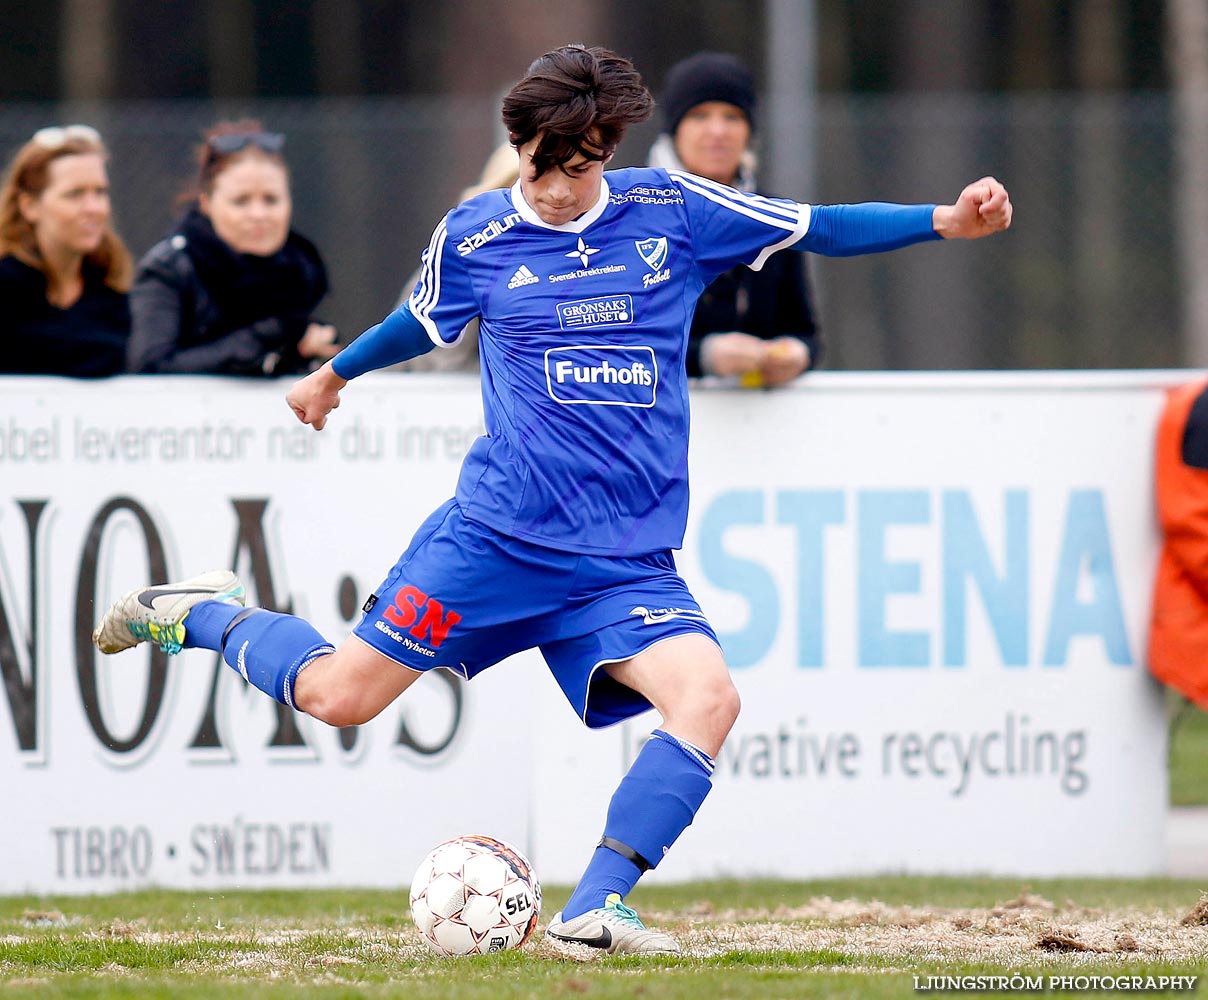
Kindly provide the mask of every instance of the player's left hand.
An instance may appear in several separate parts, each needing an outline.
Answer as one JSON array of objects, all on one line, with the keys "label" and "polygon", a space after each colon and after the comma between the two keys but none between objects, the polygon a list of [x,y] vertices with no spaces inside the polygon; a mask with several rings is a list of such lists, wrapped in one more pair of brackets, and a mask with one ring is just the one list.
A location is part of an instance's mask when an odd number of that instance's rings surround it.
[{"label": "player's left hand", "polygon": [[994,178],[987,176],[965,187],[953,205],[936,207],[933,214],[933,226],[936,232],[946,239],[977,239],[1009,228],[1012,220],[1012,206],[1006,188]]},{"label": "player's left hand", "polygon": [[286,396],[287,403],[301,422],[313,426],[315,430],[322,430],[330,413],[340,405],[339,391],[347,384],[346,380],[337,375],[329,362],[295,383]]},{"label": "player's left hand", "polygon": [[809,349],[803,341],[795,337],[781,336],[767,342],[760,369],[763,387],[775,387],[785,384],[808,370],[811,362]]}]

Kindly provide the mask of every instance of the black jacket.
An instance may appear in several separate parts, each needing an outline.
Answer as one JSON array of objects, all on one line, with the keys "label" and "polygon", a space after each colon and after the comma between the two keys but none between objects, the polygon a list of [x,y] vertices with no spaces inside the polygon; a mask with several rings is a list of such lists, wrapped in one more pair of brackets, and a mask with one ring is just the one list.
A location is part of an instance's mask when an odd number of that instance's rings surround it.
[{"label": "black jacket", "polygon": [[101,377],[125,371],[125,350],[131,324],[127,296],[106,286],[102,271],[86,262],[83,267],[84,289],[80,299],[65,310],[49,304],[45,274],[11,255],[0,260],[0,374],[47,374],[80,377]]},{"label": "black jacket", "polygon": [[130,298],[132,324],[127,363],[132,372],[203,373],[250,375],[300,374],[309,370],[310,362],[299,355],[296,347],[307,329],[314,308],[327,292],[326,269],[313,243],[291,230],[284,247],[270,258],[238,253],[217,236],[208,218],[195,209],[191,209],[171,236],[152,247],[140,263]]},{"label": "black jacket", "polygon": [[721,275],[711,283],[698,300],[690,332],[686,359],[688,376],[702,376],[700,357],[702,340],[708,334],[718,332],[744,332],[767,340],[786,335],[803,340],[810,352],[810,368],[817,367],[821,353],[821,342],[808,291],[804,255],[792,250],[784,250],[771,255],[760,272],[741,265]]}]

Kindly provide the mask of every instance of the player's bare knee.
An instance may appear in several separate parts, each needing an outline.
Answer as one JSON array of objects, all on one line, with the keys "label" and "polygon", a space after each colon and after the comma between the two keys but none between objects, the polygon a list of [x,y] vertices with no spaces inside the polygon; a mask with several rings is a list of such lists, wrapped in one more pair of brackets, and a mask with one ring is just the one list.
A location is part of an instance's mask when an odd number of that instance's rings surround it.
[{"label": "player's bare knee", "polygon": [[718,723],[724,725],[726,732],[732,727],[738,716],[741,709],[741,698],[735,686],[728,682],[717,691],[716,699],[715,717]]},{"label": "player's bare knee", "polygon": [[711,730],[716,731],[728,732],[736,720],[741,706],[740,696],[728,675],[721,675],[702,684],[694,690],[688,708],[689,713],[702,721],[707,721]]},{"label": "player's bare knee", "polygon": [[334,683],[334,675],[321,669],[308,668],[299,675],[294,692],[294,702],[298,709],[313,717],[334,727],[358,725],[368,721],[376,712],[369,712],[361,693],[350,685]]},{"label": "player's bare knee", "polygon": [[361,725],[371,720],[378,712],[370,710],[356,692],[321,690],[311,696],[304,702],[299,701],[299,707],[309,715],[331,726],[339,728]]}]

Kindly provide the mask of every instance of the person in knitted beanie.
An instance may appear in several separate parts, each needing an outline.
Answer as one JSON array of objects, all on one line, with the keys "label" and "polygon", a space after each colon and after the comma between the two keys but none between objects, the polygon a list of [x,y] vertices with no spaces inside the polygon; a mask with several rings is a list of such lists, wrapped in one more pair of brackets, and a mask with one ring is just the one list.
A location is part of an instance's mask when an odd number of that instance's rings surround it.
[{"label": "person in knitted beanie", "polygon": [[[803,258],[774,254],[758,272],[741,265],[718,277],[699,298],[689,338],[686,364],[690,376],[720,376],[746,387],[773,387],[790,381],[817,365],[820,343]],[[728,53],[699,52],[675,64],[667,74],[660,103],[664,130],[651,149],[649,165],[683,171],[745,191],[755,191],[756,158],[752,146],[756,126],[757,96],[754,75],[739,59]]]}]

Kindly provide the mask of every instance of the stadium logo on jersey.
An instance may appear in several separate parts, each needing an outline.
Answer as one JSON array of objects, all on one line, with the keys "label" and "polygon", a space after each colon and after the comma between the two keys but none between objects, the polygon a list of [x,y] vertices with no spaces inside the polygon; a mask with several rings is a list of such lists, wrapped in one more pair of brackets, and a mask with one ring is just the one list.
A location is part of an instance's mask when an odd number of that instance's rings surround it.
[{"label": "stadium logo on jersey", "polygon": [[650,238],[634,242],[639,254],[653,272],[657,272],[661,270],[666,262],[668,254],[668,239],[664,236],[657,238]]},{"label": "stadium logo on jersey", "polygon": [[558,303],[557,310],[560,326],[564,330],[588,327],[627,325],[633,321],[633,307],[631,295],[617,295]]},{"label": "stadium logo on jersey", "polygon": [[650,609],[644,606],[637,606],[628,613],[632,616],[642,617],[644,624],[649,625],[658,624],[678,618],[686,618],[704,621],[706,616],[700,611],[693,609],[670,608]]},{"label": "stadium logo on jersey", "polygon": [[500,219],[493,219],[480,231],[465,236],[457,245],[457,250],[461,256],[466,256],[512,228],[517,222],[521,221],[521,215],[513,212]]},{"label": "stadium logo on jersey", "polygon": [[521,265],[512,276],[507,286],[508,289],[514,289],[539,282],[540,278],[533,273],[526,265]]},{"label": "stadium logo on jersey", "polygon": [[574,404],[614,405],[649,408],[655,404],[657,384],[657,366],[654,350],[649,347],[621,347],[585,345],[548,349],[544,355],[549,396],[559,403]]}]

